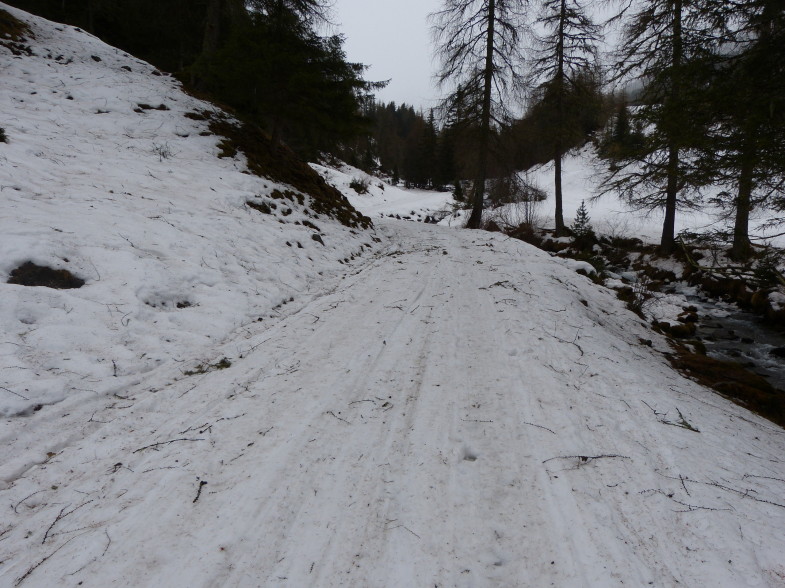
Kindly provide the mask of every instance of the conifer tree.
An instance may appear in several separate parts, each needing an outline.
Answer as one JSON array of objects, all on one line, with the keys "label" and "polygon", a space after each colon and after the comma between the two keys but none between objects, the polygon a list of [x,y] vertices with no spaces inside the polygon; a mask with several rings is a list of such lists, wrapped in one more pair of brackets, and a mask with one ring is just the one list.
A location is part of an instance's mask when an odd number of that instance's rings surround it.
[{"label": "conifer tree", "polygon": [[477,128],[477,162],[473,175],[472,211],[466,226],[470,228],[479,228],[482,218],[485,185],[489,169],[489,157],[494,128],[507,123],[506,101],[522,87],[521,65],[523,61],[521,46],[521,35],[526,29],[526,0],[444,0],[442,10],[432,14],[433,34],[441,64],[438,79],[442,87],[455,88],[446,101],[448,107],[461,100],[462,118],[471,121]]},{"label": "conifer tree", "polygon": [[600,40],[600,27],[592,21],[581,0],[545,0],[541,6],[542,13],[537,22],[545,28],[545,34],[538,38],[538,45],[530,75],[539,85],[543,100],[552,103],[554,123],[552,144],[554,164],[555,226],[556,235],[561,236],[565,231],[563,216],[562,177],[562,160],[566,146],[569,142],[569,134],[575,132],[575,120],[570,120],[568,112],[568,101],[571,96],[582,91],[581,83],[596,65],[598,44]]},{"label": "conifer tree", "polygon": [[733,213],[733,238],[731,257],[741,261],[751,254],[749,229],[750,215],[755,207],[766,204],[776,207],[785,177],[785,13],[779,0],[750,0],[732,8],[723,4],[714,7],[713,17],[725,24],[730,34],[715,45],[715,54],[705,61],[706,87],[705,96],[712,113],[712,120],[706,141],[702,146],[698,167],[714,183],[730,187],[728,200]]},{"label": "conifer tree", "polygon": [[623,37],[616,65],[617,79],[628,79],[633,75],[644,81],[643,104],[636,109],[634,117],[641,126],[649,129],[640,150],[625,157],[610,169],[604,181],[603,192],[616,192],[638,208],[664,208],[664,219],[660,247],[662,253],[671,253],[675,242],[675,218],[678,207],[694,205],[697,184],[691,176],[690,155],[705,129],[704,114],[692,102],[691,69],[710,46],[715,24],[705,17],[705,6],[701,1],[673,0],[646,0],[637,5],[637,11],[629,17],[623,11],[618,18],[626,18]]},{"label": "conifer tree", "polygon": [[590,222],[590,218],[584,201],[582,200],[581,204],[576,213],[575,219],[571,227],[573,234],[576,238],[581,238],[587,236],[593,232]]}]

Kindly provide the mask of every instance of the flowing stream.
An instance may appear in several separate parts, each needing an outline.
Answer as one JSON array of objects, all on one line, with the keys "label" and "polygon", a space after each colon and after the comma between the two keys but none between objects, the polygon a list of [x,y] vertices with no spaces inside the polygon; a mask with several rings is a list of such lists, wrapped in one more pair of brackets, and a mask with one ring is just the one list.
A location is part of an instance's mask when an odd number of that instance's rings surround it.
[{"label": "flowing stream", "polygon": [[737,306],[700,296],[692,296],[689,302],[698,308],[699,321],[696,334],[704,343],[708,353],[711,357],[739,362],[748,367],[754,372],[765,377],[776,388],[785,391],[785,333],[771,328],[764,319],[754,314],[740,310]]}]

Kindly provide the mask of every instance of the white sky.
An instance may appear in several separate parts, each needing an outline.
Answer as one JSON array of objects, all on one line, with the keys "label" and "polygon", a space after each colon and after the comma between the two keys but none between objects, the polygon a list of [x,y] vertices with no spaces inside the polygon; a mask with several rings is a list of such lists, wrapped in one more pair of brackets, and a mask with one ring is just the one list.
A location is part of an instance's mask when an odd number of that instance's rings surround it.
[{"label": "white sky", "polygon": [[[377,99],[386,102],[406,103],[426,111],[437,104],[440,94],[433,82],[433,75],[438,65],[433,56],[433,48],[427,16],[443,7],[443,0],[333,0],[332,19],[336,26],[337,32],[345,35],[346,39],[344,46],[349,60],[372,66],[366,71],[365,79],[373,81],[391,80],[388,86],[377,93]],[[595,17],[601,21],[609,17],[613,11],[610,6],[594,7]],[[606,30],[606,41],[613,42],[616,32]]]},{"label": "white sky", "polygon": [[377,93],[377,99],[387,102],[405,103],[426,109],[436,105],[439,95],[433,84],[433,74],[436,68],[427,16],[441,7],[441,0],[334,0],[333,19],[339,32],[346,36],[345,47],[349,61],[371,65],[364,78],[373,81],[392,79],[387,87]]}]

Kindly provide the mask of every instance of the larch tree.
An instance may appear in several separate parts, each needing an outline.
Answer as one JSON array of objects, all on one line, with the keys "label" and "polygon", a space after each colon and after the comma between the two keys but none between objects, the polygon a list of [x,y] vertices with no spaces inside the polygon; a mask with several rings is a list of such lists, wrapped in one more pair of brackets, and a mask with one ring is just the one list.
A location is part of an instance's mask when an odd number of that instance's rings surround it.
[{"label": "larch tree", "polygon": [[672,252],[675,244],[675,221],[677,209],[694,205],[693,198],[697,193],[690,163],[691,149],[698,143],[705,128],[704,112],[694,106],[690,70],[711,44],[713,24],[706,17],[700,2],[687,0],[647,0],[636,5],[637,11],[628,17],[624,10],[618,17],[625,19],[621,44],[617,54],[616,80],[628,80],[636,76],[644,85],[639,105],[631,116],[646,132],[640,149],[627,154],[610,169],[604,179],[602,193],[615,192],[636,207],[646,209],[664,208],[664,218],[659,250],[665,254]]},{"label": "larch tree", "polygon": [[725,193],[733,215],[733,231],[731,257],[737,260],[747,259],[752,253],[749,228],[751,214],[757,205],[779,206],[785,179],[785,14],[781,0],[747,0],[736,4],[721,2],[712,5],[714,19],[725,23],[726,36],[717,43],[716,52],[706,69],[708,104],[712,112],[712,123],[699,162],[699,169],[708,175],[712,182],[732,189]]},{"label": "larch tree", "polygon": [[461,109],[464,120],[476,128],[476,142],[477,160],[473,175],[474,179],[471,214],[467,223],[467,228],[481,227],[485,186],[488,175],[491,142],[495,129],[506,124],[508,116],[507,100],[514,97],[523,85],[522,69],[523,57],[521,37],[527,29],[526,10],[528,6],[527,0],[444,0],[442,9],[431,15],[432,31],[441,65],[437,78],[441,88],[449,87],[452,91],[444,103],[448,110],[458,98],[462,101]]},{"label": "larch tree", "polygon": [[565,234],[563,212],[562,179],[562,159],[571,135],[575,133],[576,122],[568,109],[577,105],[573,98],[584,92],[587,77],[596,68],[598,45],[601,40],[601,27],[593,22],[581,0],[545,0],[541,6],[541,15],[537,22],[544,31],[538,36],[534,59],[530,67],[530,75],[540,91],[542,101],[551,107],[553,119],[552,153],[554,160],[555,228],[557,237]]}]

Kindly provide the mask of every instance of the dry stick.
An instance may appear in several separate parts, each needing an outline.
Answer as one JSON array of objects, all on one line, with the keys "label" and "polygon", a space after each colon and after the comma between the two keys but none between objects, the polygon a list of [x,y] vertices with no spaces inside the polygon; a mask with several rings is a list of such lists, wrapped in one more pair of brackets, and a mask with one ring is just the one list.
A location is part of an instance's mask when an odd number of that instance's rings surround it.
[{"label": "dry stick", "polygon": [[36,564],[35,564],[28,569],[23,576],[19,577],[14,583],[14,586],[18,586],[33,573],[33,571],[39,567],[58,552],[60,550],[73,540],[85,534],[90,531],[84,531],[86,532],[81,534],[73,537],[64,542],[61,546],[56,549],[51,553]]},{"label": "dry stick", "polygon": [[742,479],[751,478],[756,478],[773,480],[783,482],[785,482],[785,479],[767,476],[761,476],[757,475],[745,474],[742,478]]},{"label": "dry stick", "polygon": [[685,479],[680,473],[679,477],[683,487],[688,496],[692,496],[691,495],[686,486],[685,481]]},{"label": "dry stick", "polygon": [[109,539],[109,543],[107,543],[103,553],[102,552],[101,557],[105,556],[107,551],[109,551],[109,547],[112,543],[112,539],[109,535],[109,531],[105,530],[104,528],[104,533],[106,533],[106,538]]},{"label": "dry stick", "polygon": [[328,411],[324,414],[327,414],[332,416],[339,420],[344,422],[348,424],[352,424],[348,421],[338,416],[332,411]]},{"label": "dry stick", "polygon": [[743,498],[750,498],[755,501],[764,503],[783,508],[785,508],[785,504],[778,503],[764,499],[757,498],[749,494],[750,490],[743,492],[739,490],[729,487],[720,484],[715,482],[705,482],[703,483],[712,486],[731,492],[735,493],[739,495]]},{"label": "dry stick", "polygon": [[200,438],[181,438],[179,439],[174,439],[163,442],[158,442],[138,449],[132,452],[135,453],[140,452],[144,450],[152,448],[156,448],[160,446],[169,444],[177,442],[189,442],[202,441],[206,439]]},{"label": "dry stick", "polygon": [[43,539],[41,544],[44,544],[55,525],[61,520],[72,514],[77,510],[88,504],[93,502],[95,500],[89,500],[74,508],[70,511],[64,514],[64,511],[71,505],[67,505],[61,509],[60,513],[58,514],[56,518],[50,525],[46,531]]},{"label": "dry stick", "polygon": [[688,512],[697,510],[720,511],[730,511],[734,509],[730,508],[720,508],[708,507],[693,505],[683,502],[674,498],[672,494],[669,494],[660,489],[654,489],[650,490],[645,490],[640,492],[640,494],[651,493],[656,493],[661,494],[676,503],[687,508],[687,511],[675,511],[678,512]]},{"label": "dry stick", "polygon": [[556,434],[554,431],[546,427],[536,424],[524,421],[522,423],[526,425],[527,425],[543,429],[550,432],[554,434]]},{"label": "dry stick", "polygon": [[196,497],[194,498],[193,503],[196,503],[199,499],[202,492],[203,487],[208,484],[208,482],[201,480],[203,481],[200,481]]},{"label": "dry stick", "polygon": [[659,413],[652,407],[646,402],[644,400],[640,400],[656,415],[654,416],[664,416],[668,413]]},{"label": "dry stick", "polygon": [[[749,492],[755,492],[755,490],[749,489],[743,491],[720,484],[716,482],[702,482],[697,480],[693,480],[689,478],[684,478],[684,480],[694,483],[699,484],[707,485],[719,488],[739,495],[743,498],[749,498],[755,501],[764,503],[783,508],[785,508],[785,504],[778,503],[768,500],[754,497]],[[660,472],[656,472],[660,475],[668,479],[677,480],[677,478],[663,474]]]},{"label": "dry stick", "polygon": [[30,399],[21,394],[2,386],[0,386],[0,389],[4,390],[25,400],[29,401]]},{"label": "dry stick", "polygon": [[613,458],[632,459],[627,456],[620,455],[614,454],[602,454],[604,455],[588,456],[583,455],[563,456],[557,456],[543,461],[542,463],[546,463],[553,460],[560,459],[579,459],[583,462],[587,462],[591,460],[599,459],[604,458]]},{"label": "dry stick", "polygon": [[46,491],[46,489],[42,489],[42,490],[37,491],[30,494],[18,502],[13,508],[14,512],[18,514],[18,507],[28,499],[38,494]]}]

